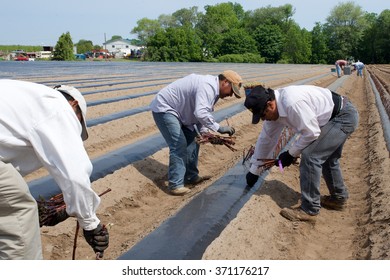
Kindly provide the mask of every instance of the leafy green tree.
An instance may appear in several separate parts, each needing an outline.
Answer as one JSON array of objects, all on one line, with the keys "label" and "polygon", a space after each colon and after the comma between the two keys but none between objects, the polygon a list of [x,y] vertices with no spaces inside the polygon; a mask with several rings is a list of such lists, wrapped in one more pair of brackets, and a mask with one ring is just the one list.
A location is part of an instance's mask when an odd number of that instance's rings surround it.
[{"label": "leafy green tree", "polygon": [[55,60],[65,61],[70,60],[74,60],[73,44],[70,33],[68,32],[66,33],[61,35],[59,39],[56,44],[52,59]]},{"label": "leafy green tree", "polygon": [[233,4],[230,2],[228,3],[223,3],[212,6],[208,5],[205,8],[206,13],[200,20],[197,26],[200,32],[204,45],[204,52],[207,57],[216,57],[222,53],[220,51],[224,37],[223,33],[227,32],[232,29],[238,28],[240,24],[236,11],[238,6]]},{"label": "leafy green tree", "polygon": [[198,7],[197,6],[193,6],[193,7],[186,9],[182,9],[178,10],[172,14],[175,24],[175,26],[180,27],[178,26],[183,26],[195,28],[202,14],[198,11]]},{"label": "leafy green tree", "polygon": [[311,58],[311,37],[310,33],[306,29],[302,29],[296,24],[290,26],[290,28],[287,33],[282,58],[289,63],[300,64],[309,63]]},{"label": "leafy green tree", "polygon": [[146,45],[146,42],[147,44],[149,38],[156,34],[159,30],[160,32],[162,28],[158,20],[153,20],[146,18],[141,18],[143,19],[137,21],[137,26],[132,29],[131,33],[136,34],[137,34],[138,38],[141,42],[142,45]]},{"label": "leafy green tree", "polygon": [[159,61],[182,62],[191,62],[202,61],[202,56],[201,41],[199,37],[192,28],[182,27],[180,28],[167,28],[166,30],[162,29],[158,31],[155,35],[149,38],[145,59],[151,61]]},{"label": "leafy green tree", "polygon": [[258,26],[253,34],[253,36],[257,43],[257,46],[261,56],[264,57],[267,63],[276,63],[281,57],[283,49],[284,41],[284,37],[280,28],[278,25],[267,24]]},{"label": "leafy green tree", "polygon": [[234,28],[223,34],[220,50],[220,55],[232,54],[254,53],[254,54],[258,53],[256,45],[256,42],[244,29]]},{"label": "leafy green tree", "polygon": [[335,61],[338,59],[345,58],[356,55],[358,51],[358,46],[367,27],[366,19],[362,8],[352,2],[345,2],[336,6],[332,9],[330,14],[327,18],[326,31],[329,37],[329,42],[328,42],[331,53],[330,60]]},{"label": "leafy green tree", "polygon": [[176,27],[175,24],[175,20],[173,16],[171,15],[167,15],[163,14],[158,17],[158,22],[161,28],[165,29],[168,28],[172,27]]},{"label": "leafy green tree", "polygon": [[377,44],[376,40],[378,35],[378,29],[377,22],[378,18],[377,14],[373,13],[366,13],[365,16],[367,22],[369,26],[364,32],[362,39],[359,44],[358,49],[358,53],[356,54],[356,58],[363,61],[367,63],[374,63],[378,60],[377,53]]},{"label": "leafy green tree", "polygon": [[387,64],[390,63],[390,53],[389,49],[390,43],[390,10],[388,9],[381,12],[383,13],[380,14],[376,23],[377,36],[376,45],[377,52],[376,55],[377,58],[375,62],[378,63],[383,63]]},{"label": "leafy green tree", "polygon": [[327,44],[327,37],[323,30],[323,26],[318,22],[317,21],[311,33],[312,37],[311,47],[312,53],[311,63],[316,64],[325,64],[327,63],[328,53],[329,52]]},{"label": "leafy green tree", "polygon": [[246,53],[242,54],[231,54],[225,55],[218,57],[218,62],[231,63],[264,63],[265,61],[259,54],[249,53]]},{"label": "leafy green tree", "polygon": [[154,61],[166,61],[169,57],[169,49],[168,47],[170,43],[165,30],[159,30],[154,35],[149,38],[146,52],[145,53],[145,60]]},{"label": "leafy green tree", "polygon": [[[290,61],[292,58],[288,50],[294,48],[285,45],[287,41],[284,39],[288,36],[287,34],[292,26],[295,27],[297,24],[292,20],[295,10],[291,4],[287,4],[279,7],[273,7],[269,6],[257,9],[253,11],[247,12],[243,22],[243,24],[248,32],[253,36],[256,41],[261,56],[265,58],[267,63],[274,63],[279,61],[283,55],[283,51],[285,51],[284,55],[284,59]],[[292,42],[296,45],[300,43],[297,42]],[[290,37],[290,41],[294,40]]]},{"label": "leafy green tree", "polygon": [[110,40],[110,41],[114,40],[118,40],[122,39],[122,36],[118,35],[113,35],[111,39]]},{"label": "leafy green tree", "polygon": [[132,45],[138,46],[142,46],[142,44],[141,40],[137,39],[131,39],[129,40]]},{"label": "leafy green tree", "polygon": [[[160,15],[156,21],[145,18],[138,21],[131,33],[138,34],[138,45],[147,46],[146,55],[150,60],[164,61],[233,61],[264,60],[269,63],[331,63],[340,58],[354,58],[369,61],[388,61],[389,29],[388,10],[383,11],[380,17],[363,11],[360,6],[356,5],[352,1],[339,4],[333,8],[324,24],[317,23],[311,32],[301,28],[292,18],[295,12],[295,8],[291,4],[287,4],[277,7],[268,6],[245,12],[240,4],[227,2],[214,5],[205,5],[205,13],[199,12],[196,6],[186,9],[179,9],[171,15]],[[183,42],[188,42],[187,50]]]},{"label": "leafy green tree", "polygon": [[75,44],[77,48],[77,53],[82,54],[89,52],[93,50],[93,45],[92,41],[88,40],[84,40],[82,39],[77,43]]},{"label": "leafy green tree", "polygon": [[287,32],[291,23],[293,22],[292,17],[295,12],[295,8],[290,4],[286,4],[278,7],[273,7],[269,6],[261,8],[251,11],[246,14],[244,22],[245,28],[252,32],[256,30],[258,26],[265,25],[275,25],[279,26],[282,32]]},{"label": "leafy green tree", "polygon": [[245,16],[245,12],[241,4],[237,3],[233,3],[229,2],[228,3],[233,6],[232,7],[236,16],[240,23],[242,22]]}]

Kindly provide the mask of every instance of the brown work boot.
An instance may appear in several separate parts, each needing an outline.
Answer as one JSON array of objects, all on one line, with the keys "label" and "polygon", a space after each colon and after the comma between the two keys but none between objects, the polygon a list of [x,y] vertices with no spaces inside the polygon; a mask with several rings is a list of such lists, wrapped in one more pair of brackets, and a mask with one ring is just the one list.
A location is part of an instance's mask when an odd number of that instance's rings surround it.
[{"label": "brown work boot", "polygon": [[173,189],[169,190],[170,194],[178,196],[182,196],[192,191],[188,188],[183,186]]},{"label": "brown work boot", "polygon": [[346,203],[346,199],[344,198],[339,198],[334,196],[328,195],[326,195],[321,197],[321,206],[327,209],[331,210],[342,211],[345,207]]},{"label": "brown work boot", "polygon": [[298,208],[283,208],[280,213],[280,215],[289,220],[294,221],[300,221],[307,222],[313,224],[315,224],[316,220],[316,215],[311,215],[302,210],[299,206]]}]

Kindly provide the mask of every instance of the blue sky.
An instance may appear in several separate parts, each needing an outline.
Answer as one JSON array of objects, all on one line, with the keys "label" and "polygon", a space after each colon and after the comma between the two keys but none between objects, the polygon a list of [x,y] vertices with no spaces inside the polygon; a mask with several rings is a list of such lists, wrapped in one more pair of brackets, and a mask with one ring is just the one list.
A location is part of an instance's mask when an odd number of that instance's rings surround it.
[{"label": "blue sky", "polygon": [[[230,1],[216,1],[212,0],[204,1],[177,0],[173,1],[167,0],[117,0],[113,1],[101,0],[19,0],[17,1],[4,1],[1,6],[0,25],[0,45],[9,45],[13,44],[26,45],[55,45],[61,35],[69,31],[75,44],[81,39],[91,40],[94,44],[103,45],[105,39],[109,40],[114,35],[118,35],[124,38],[136,38],[130,32],[137,24],[138,20],[142,18],[157,19],[160,14],[171,14],[180,9],[198,6],[200,11],[205,11],[202,7]],[[348,1],[330,0],[287,0],[283,1],[277,0],[264,1],[260,0],[231,0],[230,2],[241,4],[246,11],[268,6],[277,7],[289,3],[296,9],[293,19],[302,27],[311,30],[316,22],[325,23],[327,17],[334,6]],[[385,0],[355,0],[351,2],[361,6],[364,11],[380,14],[384,9],[390,9],[390,3]]]}]

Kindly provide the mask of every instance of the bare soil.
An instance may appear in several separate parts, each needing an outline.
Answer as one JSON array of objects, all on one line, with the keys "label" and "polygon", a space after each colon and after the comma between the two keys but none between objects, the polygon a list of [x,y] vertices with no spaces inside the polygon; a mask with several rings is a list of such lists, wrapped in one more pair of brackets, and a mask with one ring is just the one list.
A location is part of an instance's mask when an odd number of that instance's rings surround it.
[{"label": "bare soil", "polygon": [[[276,169],[271,171],[261,188],[256,192],[235,218],[204,252],[203,259],[230,260],[240,259],[307,260],[321,260],[390,259],[390,249],[390,202],[389,153],[386,146],[374,95],[367,76],[357,77],[354,71],[338,91],[342,95],[348,96],[358,109],[360,116],[359,127],[346,143],[341,162],[344,178],[350,193],[347,208],[341,212],[322,209],[315,226],[304,223],[290,222],[279,215],[280,209],[296,204],[300,198],[299,171],[297,166],[288,167],[282,174]],[[93,182],[92,187],[98,193],[112,189],[103,199],[97,214],[110,230],[110,244],[103,259],[116,259],[158,226],[221,176],[241,159],[243,150],[254,144],[263,124],[252,125],[250,112],[246,111],[229,118],[229,123],[236,128],[237,141],[235,146],[239,151],[233,152],[223,146],[202,145],[199,163],[201,174],[213,174],[212,179],[198,186],[189,194],[183,197],[177,197],[167,194],[166,179],[169,149],[165,148],[149,157],[120,169],[112,174]],[[89,128],[90,138],[84,143],[89,155],[94,158],[158,132],[150,111]],[[74,217],[54,227],[41,228],[44,258],[48,260],[72,259],[76,224]],[[336,74],[330,72],[331,66],[310,69],[308,65],[304,70],[281,74],[275,70],[274,79],[266,82],[266,86],[276,88],[306,78],[329,72],[327,76],[310,83],[325,87],[337,80]],[[148,105],[153,97],[149,96],[89,108],[88,119],[135,107]],[[94,254],[79,231],[75,259],[94,259]],[[253,81],[262,81],[268,77],[249,68],[247,73],[238,71],[244,79],[249,75]],[[86,96],[87,100],[107,98],[112,96],[129,94],[136,91],[125,91]],[[232,99],[218,101],[215,111],[243,100]],[[31,180],[47,174],[45,170],[40,170],[25,178]],[[389,74],[381,72],[381,76],[390,84]],[[327,194],[326,185],[322,182],[322,193]],[[163,86],[141,89],[146,92]]]}]

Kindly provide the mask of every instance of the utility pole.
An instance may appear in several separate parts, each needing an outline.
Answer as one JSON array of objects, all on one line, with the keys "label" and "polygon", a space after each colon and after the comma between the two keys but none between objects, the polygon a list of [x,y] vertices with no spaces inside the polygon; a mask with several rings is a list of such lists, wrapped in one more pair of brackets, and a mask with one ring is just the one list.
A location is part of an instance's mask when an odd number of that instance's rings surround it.
[{"label": "utility pole", "polygon": [[106,57],[105,57],[107,60],[107,55],[106,50],[107,50],[106,45],[106,33],[104,33],[104,45],[105,55]]}]

